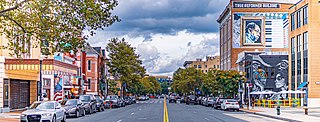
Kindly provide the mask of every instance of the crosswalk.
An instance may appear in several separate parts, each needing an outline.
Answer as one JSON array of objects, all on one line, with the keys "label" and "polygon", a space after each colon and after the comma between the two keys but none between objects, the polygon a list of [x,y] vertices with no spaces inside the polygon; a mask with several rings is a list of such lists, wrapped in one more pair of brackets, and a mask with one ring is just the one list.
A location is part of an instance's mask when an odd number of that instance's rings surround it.
[{"label": "crosswalk", "polygon": [[148,100],[146,101],[136,101],[136,103],[141,104],[152,104],[163,103],[163,100]]}]

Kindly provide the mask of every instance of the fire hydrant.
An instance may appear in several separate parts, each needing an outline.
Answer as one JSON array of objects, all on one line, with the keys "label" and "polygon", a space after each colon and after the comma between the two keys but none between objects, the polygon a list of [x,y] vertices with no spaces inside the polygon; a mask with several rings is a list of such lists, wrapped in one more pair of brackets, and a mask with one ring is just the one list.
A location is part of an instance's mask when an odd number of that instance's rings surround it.
[{"label": "fire hydrant", "polygon": [[276,111],[277,109],[277,115],[280,115],[280,106],[277,106]]}]

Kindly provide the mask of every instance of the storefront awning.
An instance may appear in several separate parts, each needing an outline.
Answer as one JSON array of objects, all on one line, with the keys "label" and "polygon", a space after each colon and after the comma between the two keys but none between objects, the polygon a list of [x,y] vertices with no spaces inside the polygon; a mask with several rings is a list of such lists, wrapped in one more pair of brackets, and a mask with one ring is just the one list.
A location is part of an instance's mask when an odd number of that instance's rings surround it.
[{"label": "storefront awning", "polygon": [[300,89],[304,87],[304,86],[308,84],[308,82],[302,82],[298,87],[298,89]]},{"label": "storefront awning", "polygon": [[28,80],[32,80],[37,81],[39,80],[39,71],[35,70],[6,70],[5,73],[6,77],[12,79]]}]

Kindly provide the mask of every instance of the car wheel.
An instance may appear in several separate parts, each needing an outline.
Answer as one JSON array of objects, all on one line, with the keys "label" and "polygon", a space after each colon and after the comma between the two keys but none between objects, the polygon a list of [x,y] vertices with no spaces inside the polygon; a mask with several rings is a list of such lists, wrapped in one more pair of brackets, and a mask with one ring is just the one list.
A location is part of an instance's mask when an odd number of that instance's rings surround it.
[{"label": "car wheel", "polygon": [[80,115],[78,109],[76,112],[76,117],[77,119]]},{"label": "car wheel", "polygon": [[90,112],[88,113],[92,114],[93,113],[93,109],[91,108],[90,107]]},{"label": "car wheel", "polygon": [[64,114],[63,119],[62,118],[61,122],[66,122],[66,114]]},{"label": "car wheel", "polygon": [[83,110],[83,112],[82,116],[85,116],[86,112],[84,108]]},{"label": "car wheel", "polygon": [[56,116],[54,115],[52,119],[52,122],[56,122]]},{"label": "car wheel", "polygon": [[104,109],[105,108],[101,107],[102,111],[104,111]]}]

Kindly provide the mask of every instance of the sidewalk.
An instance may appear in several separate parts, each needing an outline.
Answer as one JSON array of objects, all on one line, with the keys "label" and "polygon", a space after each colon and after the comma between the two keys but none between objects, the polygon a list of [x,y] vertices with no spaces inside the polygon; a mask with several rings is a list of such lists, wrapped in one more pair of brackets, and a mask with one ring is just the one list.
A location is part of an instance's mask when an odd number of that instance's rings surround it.
[{"label": "sidewalk", "polygon": [[309,110],[309,115],[305,115],[304,112],[305,111],[301,108],[293,108],[287,107],[285,108],[281,107],[280,111],[281,109],[280,115],[277,115],[277,113],[276,108],[272,108],[254,107],[253,109],[249,110],[248,111],[246,107],[243,109],[240,110],[242,111],[254,114],[263,116],[277,119],[286,121],[305,122],[316,122],[320,121],[320,109],[314,110]]},{"label": "sidewalk", "polygon": [[21,114],[23,111],[13,111],[15,112],[1,113],[0,114],[0,118],[15,118],[19,119]]}]

